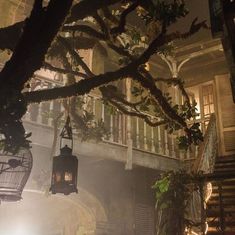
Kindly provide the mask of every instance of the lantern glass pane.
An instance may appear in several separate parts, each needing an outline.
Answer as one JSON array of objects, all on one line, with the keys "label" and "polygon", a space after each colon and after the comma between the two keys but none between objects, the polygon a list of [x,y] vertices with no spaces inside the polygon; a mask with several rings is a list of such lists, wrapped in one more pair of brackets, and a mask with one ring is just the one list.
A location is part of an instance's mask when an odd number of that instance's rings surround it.
[{"label": "lantern glass pane", "polygon": [[64,180],[67,181],[72,181],[72,173],[70,172],[65,172]]},{"label": "lantern glass pane", "polygon": [[60,182],[61,180],[61,174],[58,172],[56,172],[55,177],[56,182]]}]

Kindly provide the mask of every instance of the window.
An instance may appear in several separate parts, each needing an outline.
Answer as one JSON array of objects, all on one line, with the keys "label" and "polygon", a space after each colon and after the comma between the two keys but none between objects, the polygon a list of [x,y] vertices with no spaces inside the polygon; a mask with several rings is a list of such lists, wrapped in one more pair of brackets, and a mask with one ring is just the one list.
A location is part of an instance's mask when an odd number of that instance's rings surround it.
[{"label": "window", "polygon": [[206,117],[210,117],[211,114],[214,113],[214,104],[213,93],[213,89],[212,84],[204,86],[202,88],[202,102],[204,115],[205,119]]}]

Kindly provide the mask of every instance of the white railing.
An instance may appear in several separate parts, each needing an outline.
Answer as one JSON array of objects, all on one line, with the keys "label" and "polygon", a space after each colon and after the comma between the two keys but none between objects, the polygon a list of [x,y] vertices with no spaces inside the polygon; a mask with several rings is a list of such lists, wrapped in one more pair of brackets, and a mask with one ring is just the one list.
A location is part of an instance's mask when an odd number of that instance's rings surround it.
[{"label": "white railing", "polygon": [[[104,140],[105,141],[124,146],[127,146],[131,144],[131,148],[176,159],[183,160],[188,160],[195,159],[198,148],[194,147],[187,151],[188,152],[178,150],[177,139],[178,134],[168,134],[164,127],[165,126],[151,127],[141,119],[137,117],[129,117],[119,112],[112,114],[108,111],[109,107],[105,104],[99,96],[94,94],[90,95],[90,94],[83,97],[85,103],[86,109],[94,115],[97,120],[102,119],[108,132],[110,133],[109,138]],[[61,101],[55,100],[50,102],[43,102],[39,104],[30,104],[27,112],[24,118],[24,121],[34,122],[41,125],[45,125],[53,127],[53,118],[63,111],[64,109]],[[35,79],[42,82],[39,89],[50,87],[61,86],[61,83],[40,77]]]},{"label": "white railing", "polygon": [[205,134],[204,136],[204,140],[199,147],[198,156],[193,166],[193,172],[202,172],[205,174],[212,173],[213,171],[216,156],[217,156],[218,145],[217,132],[216,119],[215,114],[211,114],[210,120]]},{"label": "white railing", "polygon": [[[102,120],[104,123],[106,129],[109,134],[109,138],[104,139],[105,142],[111,142],[119,145],[128,146],[128,139],[132,138],[131,139],[133,148],[156,154],[163,155],[174,158],[179,158],[176,146],[176,140],[174,135],[168,135],[166,130],[164,130],[164,127],[151,127],[147,124],[141,119],[136,117],[129,117],[119,112],[112,114],[108,111],[109,107],[103,103],[103,102],[99,97],[90,95],[86,97],[86,109],[94,115],[96,120]],[[62,102],[56,100],[49,102],[43,102],[39,104],[30,104],[27,112],[24,118],[24,121],[33,122],[39,124],[53,127],[53,119],[60,113],[64,110],[63,107]]]}]

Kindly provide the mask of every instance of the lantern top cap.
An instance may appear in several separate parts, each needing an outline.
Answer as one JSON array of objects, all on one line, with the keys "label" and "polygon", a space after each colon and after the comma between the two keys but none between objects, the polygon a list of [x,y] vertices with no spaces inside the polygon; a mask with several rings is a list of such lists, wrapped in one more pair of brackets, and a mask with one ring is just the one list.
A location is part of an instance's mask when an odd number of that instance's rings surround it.
[{"label": "lantern top cap", "polygon": [[72,154],[72,148],[69,148],[66,144],[64,147],[60,149],[60,153],[62,153],[59,155],[64,156],[71,156]]}]

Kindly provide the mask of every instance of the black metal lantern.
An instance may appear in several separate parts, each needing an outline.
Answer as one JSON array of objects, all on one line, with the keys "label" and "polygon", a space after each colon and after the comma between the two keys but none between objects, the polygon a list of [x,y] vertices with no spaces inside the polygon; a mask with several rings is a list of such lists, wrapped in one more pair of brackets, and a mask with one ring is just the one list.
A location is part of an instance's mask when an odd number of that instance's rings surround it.
[{"label": "black metal lantern", "polygon": [[[77,186],[77,182],[78,164],[78,160],[76,156],[72,155],[73,139],[72,133],[72,129],[70,124],[70,120],[69,115],[66,122],[61,134],[60,149],[60,155],[54,157],[53,160],[52,178],[50,192],[51,190],[52,194],[61,193],[67,195],[74,192],[78,193]],[[68,144],[63,147],[62,147],[64,139],[69,140],[71,144],[71,147],[68,147]]]},{"label": "black metal lantern", "polygon": [[0,151],[0,201],[18,201],[22,198],[21,195],[25,185],[29,177],[32,167],[33,160],[32,159],[32,155],[29,149],[24,148],[20,148],[18,152],[15,154],[10,153],[2,151]]}]

